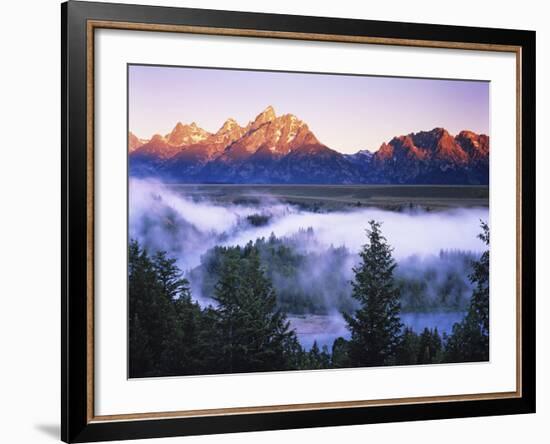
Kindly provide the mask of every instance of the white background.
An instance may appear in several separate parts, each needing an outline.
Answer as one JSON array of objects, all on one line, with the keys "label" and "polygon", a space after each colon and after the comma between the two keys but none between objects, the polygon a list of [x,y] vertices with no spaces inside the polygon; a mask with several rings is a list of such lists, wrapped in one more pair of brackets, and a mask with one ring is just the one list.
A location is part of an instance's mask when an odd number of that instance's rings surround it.
[{"label": "white background", "polygon": [[[101,29],[96,33],[95,108],[96,123],[95,144],[96,172],[96,226],[95,349],[96,357],[95,414],[99,415],[306,403],[514,391],[516,387],[515,344],[515,200],[508,197],[515,195],[515,118],[515,82],[516,62],[514,54],[465,51],[319,42],[290,42],[276,39],[260,40],[238,37],[199,36],[168,33],[148,33]],[[491,346],[489,363],[427,366],[409,366],[314,372],[280,372],[255,374],[128,380],[126,371],[127,345],[126,317],[127,313],[127,242],[126,150],[120,148],[126,146],[126,73],[128,60],[144,63],[274,69],[295,71],[344,72],[442,78],[490,79],[491,99],[490,113],[492,150],[490,179],[490,208],[491,230]]]},{"label": "white background", "polygon": [[[1,441],[9,443],[56,442],[59,428],[59,323],[60,260],[59,237],[60,212],[59,97],[59,2],[51,0],[8,3],[2,10],[3,24],[1,28],[0,113],[2,136],[2,160],[0,164],[0,271],[0,335],[1,341],[0,389]],[[548,200],[543,193],[550,185],[544,166],[550,159],[545,142],[546,124],[550,119],[548,104],[550,90],[544,80],[549,78],[550,31],[542,2],[531,0],[508,2],[484,2],[465,0],[448,8],[438,1],[356,2],[284,1],[262,4],[256,1],[150,1],[156,4],[388,20],[534,29],[538,32],[537,88],[538,232],[537,270],[540,278],[537,285],[538,321],[538,411],[536,415],[493,418],[483,418],[260,433],[207,437],[179,438],[155,442],[216,443],[294,442],[299,441],[326,442],[385,442],[460,443],[487,440],[502,443],[523,441],[547,442],[550,413],[548,373],[549,355],[548,343],[550,328],[543,321],[543,314],[550,309],[550,304],[544,296],[549,291],[548,280],[543,277],[549,265],[545,250],[550,247],[548,233],[540,229],[549,223]]]}]

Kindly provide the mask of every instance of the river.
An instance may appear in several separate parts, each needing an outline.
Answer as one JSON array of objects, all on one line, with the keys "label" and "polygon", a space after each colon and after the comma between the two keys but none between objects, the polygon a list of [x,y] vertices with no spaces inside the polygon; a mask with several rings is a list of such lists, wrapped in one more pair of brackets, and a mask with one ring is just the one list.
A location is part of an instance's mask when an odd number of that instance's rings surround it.
[{"label": "river", "polygon": [[[349,340],[350,334],[347,328],[346,322],[340,314],[338,313],[331,315],[306,315],[302,316],[292,315],[287,316],[291,326],[296,332],[300,344],[308,351],[313,345],[316,340],[320,348],[326,344],[330,352],[333,343],[336,338],[341,337]],[[423,313],[419,312],[417,313],[401,313],[400,317],[404,325],[412,328],[414,332],[421,333],[425,327],[432,329],[437,328],[440,334],[445,333],[451,333],[453,324],[461,321],[466,313],[462,312],[433,312]]]}]

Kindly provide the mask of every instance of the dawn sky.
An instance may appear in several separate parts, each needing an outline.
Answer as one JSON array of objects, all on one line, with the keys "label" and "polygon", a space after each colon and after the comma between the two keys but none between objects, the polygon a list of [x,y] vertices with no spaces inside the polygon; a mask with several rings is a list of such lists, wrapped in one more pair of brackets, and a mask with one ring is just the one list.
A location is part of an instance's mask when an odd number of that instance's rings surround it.
[{"label": "dawn sky", "polygon": [[464,129],[489,135],[489,82],[467,81],[288,73],[131,65],[129,69],[129,130],[143,138],[150,138],[154,133],[167,134],[179,120],[184,124],[193,122],[210,132],[216,132],[227,118],[232,117],[244,126],[270,104],[278,115],[292,113],[305,122],[321,142],[331,148],[344,153],[352,153],[365,148],[375,151],[380,145],[395,136],[444,126],[453,135]]}]

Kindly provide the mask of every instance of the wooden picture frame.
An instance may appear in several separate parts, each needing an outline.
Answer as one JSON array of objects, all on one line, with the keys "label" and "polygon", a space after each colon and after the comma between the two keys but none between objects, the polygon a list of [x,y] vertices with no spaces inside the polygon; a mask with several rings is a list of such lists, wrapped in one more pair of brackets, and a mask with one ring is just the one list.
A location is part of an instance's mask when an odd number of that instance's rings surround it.
[{"label": "wooden picture frame", "polygon": [[[268,14],[69,1],[61,6],[62,30],[62,275],[62,390],[61,435],[64,442],[81,442],[330,426],[526,413],[535,412],[535,32],[526,31]],[[275,405],[150,413],[142,412],[120,415],[96,415],[94,411],[94,100],[94,33],[99,29],[109,29],[242,37],[402,46],[417,48],[463,49],[480,51],[513,53],[516,57],[516,124],[517,185],[515,198],[517,205],[516,230],[517,313],[516,328],[516,390],[511,392],[399,398],[394,399]]]}]

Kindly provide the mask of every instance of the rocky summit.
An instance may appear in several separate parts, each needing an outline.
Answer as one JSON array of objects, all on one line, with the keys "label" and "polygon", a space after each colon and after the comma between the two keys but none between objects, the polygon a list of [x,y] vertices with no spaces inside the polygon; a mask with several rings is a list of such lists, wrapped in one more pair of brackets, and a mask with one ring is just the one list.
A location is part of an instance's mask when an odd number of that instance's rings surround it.
[{"label": "rocky summit", "polygon": [[433,184],[486,185],[489,180],[489,136],[465,130],[454,136],[443,128],[397,136],[374,151],[363,149],[354,154],[344,154],[321,143],[305,123],[293,114],[276,115],[274,108],[269,106],[245,126],[241,126],[232,118],[227,119],[216,133],[210,133],[193,123],[186,125],[179,122],[170,133],[164,136],[157,134],[147,140],[140,139],[130,132],[128,139],[130,174],[139,177],[153,177],[168,182],[191,183],[284,184]]}]

